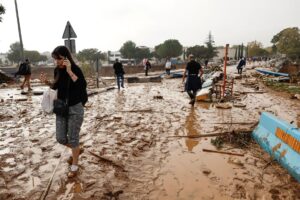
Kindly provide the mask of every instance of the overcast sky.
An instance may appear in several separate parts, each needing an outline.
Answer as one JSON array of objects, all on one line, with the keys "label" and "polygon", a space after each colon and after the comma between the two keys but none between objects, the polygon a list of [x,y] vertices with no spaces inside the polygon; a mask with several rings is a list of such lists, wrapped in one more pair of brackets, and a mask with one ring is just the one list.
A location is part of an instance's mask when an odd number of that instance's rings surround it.
[{"label": "overcast sky", "polygon": [[[87,48],[96,48],[102,51],[113,50],[119,50],[123,43],[131,39],[138,46],[146,46],[153,47],[169,39],[177,39],[183,46],[202,45],[206,40],[210,30],[217,46],[228,43],[231,45],[249,42],[255,40],[262,42],[265,47],[271,45],[270,41],[275,34],[287,27],[300,27],[300,18],[299,14],[300,0],[17,0],[18,5],[24,48],[28,50],[36,50],[40,52],[51,51],[57,46],[64,43],[62,37],[67,21],[71,23],[77,35],[76,44],[77,51]],[[11,44],[19,40],[14,0],[0,0],[1,4],[6,8],[6,13],[2,16],[3,20],[0,24],[0,53],[8,52]]]}]

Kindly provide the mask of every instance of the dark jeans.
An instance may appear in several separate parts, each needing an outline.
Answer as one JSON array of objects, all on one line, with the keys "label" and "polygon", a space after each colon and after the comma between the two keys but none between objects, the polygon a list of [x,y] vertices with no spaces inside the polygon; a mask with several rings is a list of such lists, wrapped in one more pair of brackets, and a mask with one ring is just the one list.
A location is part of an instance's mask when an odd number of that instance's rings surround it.
[{"label": "dark jeans", "polygon": [[195,100],[197,91],[191,90],[192,91],[187,91],[188,94],[191,99],[191,100]]},{"label": "dark jeans", "polygon": [[237,68],[238,70],[238,74],[242,74],[242,68]]},{"label": "dark jeans", "polygon": [[124,87],[124,75],[122,74],[118,74],[116,75],[117,77],[117,81],[118,89],[120,89],[120,85],[123,89]]},{"label": "dark jeans", "polygon": [[193,90],[189,90],[191,91],[187,91],[188,95],[190,96],[191,100],[189,103],[193,106],[194,106],[196,99],[196,95],[197,91]]},{"label": "dark jeans", "polygon": [[170,74],[171,69],[166,69],[166,71],[167,75],[171,75]]}]

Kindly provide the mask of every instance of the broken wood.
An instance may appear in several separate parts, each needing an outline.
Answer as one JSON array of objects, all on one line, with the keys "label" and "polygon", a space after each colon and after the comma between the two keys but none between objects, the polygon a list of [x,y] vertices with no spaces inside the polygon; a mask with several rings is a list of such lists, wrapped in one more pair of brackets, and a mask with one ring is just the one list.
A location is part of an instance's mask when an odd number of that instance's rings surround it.
[{"label": "broken wood", "polygon": [[210,137],[220,136],[230,134],[236,134],[240,132],[246,133],[250,133],[248,134],[252,133],[252,129],[250,130],[236,130],[228,132],[223,132],[215,133],[200,135],[176,135],[178,136],[174,135],[169,137],[178,137],[183,138],[181,137],[190,138],[195,138]]},{"label": "broken wood", "polygon": [[272,165],[272,163],[276,160],[274,159],[270,160],[263,168],[264,171],[268,166]]},{"label": "broken wood", "polygon": [[218,108],[225,109],[229,109],[233,107],[229,104],[227,103],[218,103],[218,105],[217,103],[215,107]]},{"label": "broken wood", "polygon": [[[50,188],[55,174],[58,167],[63,156],[60,156],[60,158],[56,166],[50,179],[49,180],[49,181],[46,188],[42,194],[40,198],[40,200],[45,200],[49,191]],[[66,148],[66,146],[64,149],[64,153]]]},{"label": "broken wood", "polygon": [[210,137],[220,136],[223,135],[229,134],[232,132],[219,132],[221,133],[216,133],[201,135],[179,135],[175,136],[177,135],[169,136],[172,137],[187,138],[195,138]]},{"label": "broken wood", "polygon": [[205,152],[217,153],[224,154],[225,154],[237,156],[244,156],[244,154],[237,153],[231,152],[220,151],[205,149],[201,149]]},{"label": "broken wood", "polygon": [[246,107],[246,104],[238,103],[234,103],[233,106],[236,107]]},{"label": "broken wood", "polygon": [[242,91],[239,93],[243,94],[254,93],[262,94],[263,93],[267,93],[263,91]]},{"label": "broken wood", "polygon": [[151,109],[143,109],[141,110],[123,110],[118,112],[153,112],[153,110]]},{"label": "broken wood", "polygon": [[254,124],[258,122],[216,122],[214,123],[206,123],[209,124],[236,124],[243,125]]},{"label": "broken wood", "polygon": [[126,171],[124,168],[124,166],[117,164],[115,162],[101,156],[94,153],[90,151],[88,151],[90,154],[98,158],[103,161],[108,163],[116,167],[120,168],[124,171]]},{"label": "broken wood", "polygon": [[107,87],[99,91],[89,91],[87,95],[90,96],[96,95],[97,94],[106,92],[110,90],[115,89],[115,87],[113,86],[111,87]]}]

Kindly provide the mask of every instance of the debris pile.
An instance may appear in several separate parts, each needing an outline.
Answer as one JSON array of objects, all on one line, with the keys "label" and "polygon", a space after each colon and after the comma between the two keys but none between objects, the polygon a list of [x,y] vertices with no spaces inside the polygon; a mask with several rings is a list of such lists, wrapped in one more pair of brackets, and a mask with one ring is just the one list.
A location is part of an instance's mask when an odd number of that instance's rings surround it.
[{"label": "debris pile", "polygon": [[7,76],[3,73],[2,73],[0,69],[0,85],[2,83],[6,83],[14,81],[13,80],[13,79]]},{"label": "debris pile", "polygon": [[224,147],[225,144],[229,144],[233,146],[233,147],[242,148],[242,149],[245,148],[249,147],[249,146],[253,141],[251,136],[251,132],[238,132],[232,131],[232,133],[228,134],[221,135],[216,137],[215,139],[211,139],[211,143],[219,149]]}]

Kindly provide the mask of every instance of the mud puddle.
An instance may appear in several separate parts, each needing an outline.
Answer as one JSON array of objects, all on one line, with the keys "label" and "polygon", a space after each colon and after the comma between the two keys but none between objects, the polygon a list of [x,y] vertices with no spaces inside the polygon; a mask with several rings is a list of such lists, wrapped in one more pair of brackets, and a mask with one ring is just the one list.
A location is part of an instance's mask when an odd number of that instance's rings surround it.
[{"label": "mud puddle", "polygon": [[[216,149],[210,142],[211,138],[179,138],[173,136],[188,135],[199,135],[230,130],[239,127],[246,128],[250,125],[238,125],[234,122],[254,122],[258,120],[261,110],[277,112],[278,116],[288,120],[295,120],[298,116],[294,108],[296,103],[270,93],[242,95],[239,100],[247,106],[242,108],[234,107],[230,109],[217,109],[213,103],[197,103],[193,109],[188,105],[189,100],[186,93],[182,93],[183,87],[180,79],[167,79],[160,83],[128,84],[123,91],[111,90],[90,97],[85,112],[85,117],[80,139],[85,151],[80,157],[80,174],[74,179],[67,179],[68,166],[67,162],[70,152],[55,141],[55,117],[51,115],[44,115],[38,103],[42,96],[35,96],[30,100],[19,102],[2,102],[1,111],[6,114],[11,113],[11,117],[0,121],[1,136],[0,141],[0,199],[39,199],[47,186],[54,170],[58,166],[46,199],[155,199],[259,199],[263,198],[292,199],[296,197],[299,186],[281,167],[274,163],[264,169],[270,159],[256,144],[247,149],[234,149],[227,145],[223,150],[246,154],[242,157],[203,152],[203,149]],[[236,90],[245,90],[240,82],[236,82]]]}]

